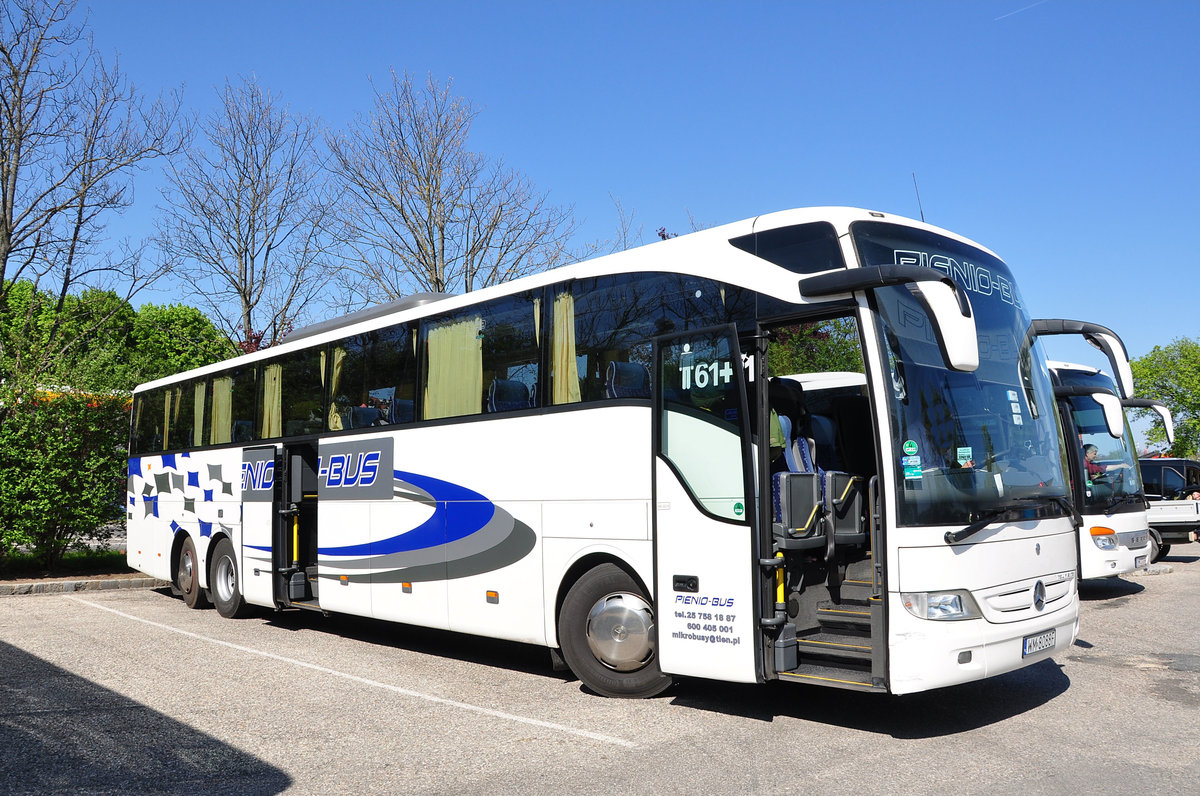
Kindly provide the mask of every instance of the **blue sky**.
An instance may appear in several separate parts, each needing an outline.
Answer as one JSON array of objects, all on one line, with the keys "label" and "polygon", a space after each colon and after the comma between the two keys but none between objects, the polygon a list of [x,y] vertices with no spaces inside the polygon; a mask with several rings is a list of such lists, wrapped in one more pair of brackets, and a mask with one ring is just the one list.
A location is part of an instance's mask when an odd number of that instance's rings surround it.
[{"label": "blue sky", "polygon": [[[658,226],[685,233],[693,219],[705,227],[799,205],[851,205],[919,217],[914,171],[926,219],[982,242],[1011,264],[1034,316],[1097,320],[1121,333],[1135,358],[1176,338],[1200,336],[1193,283],[1199,259],[1184,231],[1200,222],[1200,65],[1193,40],[1200,27],[1200,2],[1050,0],[755,2],[189,2],[104,0],[90,9],[96,44],[148,94],[184,85],[187,106],[206,113],[224,79],[253,74],[292,106],[339,127],[371,106],[369,77],[386,81],[389,69],[453,80],[454,89],[482,110],[472,129],[471,148],[504,159],[581,220],[580,242],[613,236],[616,226],[615,197],[643,226],[647,243]],[[153,173],[140,180],[137,206],[112,231],[136,235],[148,231],[157,197]],[[1051,356],[1101,364],[1084,343],[1051,340]]]}]

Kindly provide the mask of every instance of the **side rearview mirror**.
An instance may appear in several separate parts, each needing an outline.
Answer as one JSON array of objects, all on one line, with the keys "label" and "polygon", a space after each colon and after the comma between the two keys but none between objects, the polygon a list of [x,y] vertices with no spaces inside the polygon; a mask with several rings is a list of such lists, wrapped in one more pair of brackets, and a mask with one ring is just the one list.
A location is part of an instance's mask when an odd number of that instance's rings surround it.
[{"label": "side rearview mirror", "polygon": [[1101,325],[1083,321],[1060,319],[1037,319],[1032,322],[1030,329],[1031,333],[1037,336],[1062,335],[1081,335],[1091,345],[1104,352],[1112,367],[1120,393],[1122,398],[1132,398],[1134,389],[1132,373],[1127,351],[1120,337],[1110,329]]},{"label": "side rearview mirror", "polygon": [[1122,402],[1123,406],[1130,408],[1147,408],[1155,411],[1163,422],[1168,444],[1174,444],[1174,433],[1173,416],[1169,408],[1161,402],[1153,399],[1135,398],[1127,398]]},{"label": "side rearview mirror", "polygon": [[974,372],[979,366],[978,339],[973,311],[967,294],[958,288],[951,278],[934,269],[915,265],[886,265],[847,269],[804,278],[798,284],[805,297],[826,297],[904,284],[921,303],[931,322],[945,365],[955,371]]},{"label": "side rearview mirror", "polygon": [[1125,430],[1124,415],[1121,400],[1111,393],[1105,392],[1092,393],[1091,397],[1102,407],[1109,434],[1116,439],[1122,438]]}]

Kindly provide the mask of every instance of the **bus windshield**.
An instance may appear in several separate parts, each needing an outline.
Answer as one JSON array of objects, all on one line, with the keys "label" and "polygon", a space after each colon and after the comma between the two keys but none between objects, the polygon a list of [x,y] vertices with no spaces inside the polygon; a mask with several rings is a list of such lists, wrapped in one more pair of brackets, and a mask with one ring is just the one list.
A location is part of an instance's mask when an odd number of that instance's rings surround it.
[{"label": "bus windshield", "polygon": [[972,374],[947,370],[933,332],[917,297],[904,285],[874,291],[878,328],[891,386],[883,398],[889,412],[892,438],[883,455],[890,460],[898,482],[899,520],[902,525],[960,524],[1007,506],[1028,506],[1019,513],[1026,518],[1062,514],[1058,499],[1069,495],[1053,392],[1040,343],[1027,332],[1031,323],[1007,265],[984,251],[937,234],[880,222],[857,222],[850,228],[863,266],[912,264],[935,268],[950,276],[969,295],[976,320],[980,354],[980,367]]},{"label": "bus windshield", "polygon": [[[1124,437],[1118,439],[1111,437],[1101,405],[1089,396],[1078,395],[1069,397],[1072,418],[1081,448],[1080,457],[1084,471],[1079,475],[1084,484],[1084,509],[1095,511],[1106,511],[1119,504],[1126,503],[1134,510],[1144,508],[1140,502],[1125,499],[1139,497],[1143,490],[1133,443],[1132,432],[1126,420]],[[1066,370],[1058,370],[1058,376],[1064,385],[1094,388],[1100,391],[1115,392],[1114,382],[1105,374]]]}]

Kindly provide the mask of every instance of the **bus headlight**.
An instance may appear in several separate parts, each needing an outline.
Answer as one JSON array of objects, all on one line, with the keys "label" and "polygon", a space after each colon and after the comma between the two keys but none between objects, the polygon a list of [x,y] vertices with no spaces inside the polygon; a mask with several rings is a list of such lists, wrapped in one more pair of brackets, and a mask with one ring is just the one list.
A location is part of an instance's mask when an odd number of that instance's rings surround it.
[{"label": "bus headlight", "polygon": [[935,592],[901,593],[902,602],[910,614],[921,619],[955,621],[982,617],[981,613],[971,594],[965,590],[953,590],[955,591]]},{"label": "bus headlight", "polygon": [[1114,530],[1103,526],[1090,527],[1090,533],[1092,540],[1096,547],[1102,550],[1114,550],[1118,548],[1117,536]]}]

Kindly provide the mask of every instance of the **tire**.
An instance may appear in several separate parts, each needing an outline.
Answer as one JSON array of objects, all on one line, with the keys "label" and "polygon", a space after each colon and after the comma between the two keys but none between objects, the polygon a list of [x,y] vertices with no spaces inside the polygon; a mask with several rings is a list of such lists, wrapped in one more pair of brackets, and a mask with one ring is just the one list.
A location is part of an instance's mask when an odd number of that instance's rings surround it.
[{"label": "tire", "polygon": [[606,563],[587,571],[567,592],[558,616],[558,633],[563,657],[573,673],[590,689],[605,697],[646,698],[660,693],[672,683],[671,678],[660,671],[655,650],[656,638],[653,611],[650,602],[631,576],[614,564]]},{"label": "tire", "polygon": [[175,585],[182,595],[184,601],[188,608],[196,609],[205,607],[207,603],[203,590],[200,585],[200,566],[195,545],[190,536],[185,536],[180,552],[176,568]]},{"label": "tire", "polygon": [[1155,529],[1151,528],[1150,533],[1150,549],[1149,560],[1152,564],[1158,562],[1168,554],[1171,548],[1171,544],[1164,544],[1159,534]]},{"label": "tire", "polygon": [[226,538],[222,538],[216,543],[211,561],[210,584],[210,594],[217,611],[222,617],[231,619],[240,618],[247,614],[248,608],[242,596],[239,576],[234,548],[231,542]]}]

